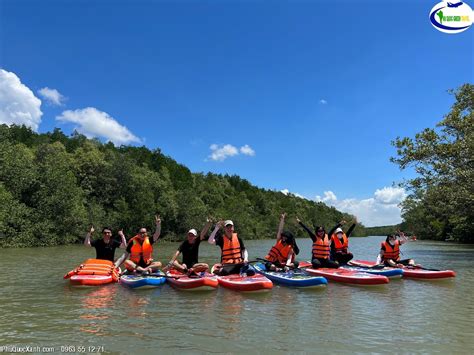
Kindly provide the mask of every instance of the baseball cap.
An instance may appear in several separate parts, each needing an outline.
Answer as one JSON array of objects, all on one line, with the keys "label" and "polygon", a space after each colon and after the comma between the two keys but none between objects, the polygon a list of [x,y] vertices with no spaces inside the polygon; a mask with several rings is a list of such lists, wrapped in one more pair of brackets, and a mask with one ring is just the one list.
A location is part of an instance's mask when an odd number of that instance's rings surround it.
[{"label": "baseball cap", "polygon": [[190,229],[188,232],[188,234],[194,234],[192,235],[197,236],[197,231],[194,229]]},{"label": "baseball cap", "polygon": [[235,224],[231,221],[233,220],[226,220],[224,223],[225,226],[229,225],[233,225],[232,226]]}]

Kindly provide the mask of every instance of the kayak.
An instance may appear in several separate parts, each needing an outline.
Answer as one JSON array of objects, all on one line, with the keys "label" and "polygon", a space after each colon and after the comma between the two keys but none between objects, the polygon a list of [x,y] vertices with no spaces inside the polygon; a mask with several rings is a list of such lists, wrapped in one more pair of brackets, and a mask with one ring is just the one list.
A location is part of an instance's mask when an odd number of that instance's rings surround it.
[{"label": "kayak", "polygon": [[306,288],[319,288],[323,287],[327,285],[327,280],[323,277],[310,275],[302,270],[291,270],[287,272],[268,271],[263,263],[256,263],[253,267],[258,273],[263,275],[272,281],[279,284],[287,286]]},{"label": "kayak", "polygon": [[161,271],[147,275],[125,274],[120,277],[120,283],[125,286],[134,289],[138,288],[143,289],[155,288],[165,283],[166,279]]},{"label": "kayak", "polygon": [[[455,271],[451,270],[442,270],[430,269],[424,268],[419,265],[415,266],[405,266],[401,268],[403,271],[403,277],[408,278],[420,279],[431,280],[439,280],[452,278],[456,276]],[[351,263],[365,266],[373,266],[377,264],[374,262],[363,260],[356,260]]]},{"label": "kayak", "polygon": [[[389,280],[386,276],[371,274],[364,272],[357,271],[340,268],[322,268],[314,269],[310,267],[306,267],[305,271],[312,275],[322,276],[331,281],[345,283],[349,284],[369,286],[382,285],[389,283]],[[307,265],[311,263],[300,262],[300,267]]]},{"label": "kayak", "polygon": [[400,278],[403,276],[404,272],[402,269],[389,267],[385,267],[375,268],[359,266],[351,265],[349,261],[349,265],[340,266],[345,269],[368,273],[371,274],[380,275],[393,279]]},{"label": "kayak", "polygon": [[108,260],[94,259],[88,259],[76,268],[67,273],[63,278],[70,280],[71,285],[78,286],[97,286],[117,282],[119,278],[119,269],[115,269],[113,262]]},{"label": "kayak", "polygon": [[194,291],[204,291],[213,290],[217,289],[218,285],[218,281],[217,276],[207,272],[203,273],[199,273],[199,275],[193,275],[189,276],[171,268],[166,274],[168,276],[168,283],[174,287],[181,290]]},{"label": "kayak", "polygon": [[264,292],[268,291],[273,288],[273,283],[266,277],[262,275],[258,274],[251,276],[242,276],[239,274],[234,274],[226,276],[217,276],[218,282],[220,286],[237,291],[246,292]]}]

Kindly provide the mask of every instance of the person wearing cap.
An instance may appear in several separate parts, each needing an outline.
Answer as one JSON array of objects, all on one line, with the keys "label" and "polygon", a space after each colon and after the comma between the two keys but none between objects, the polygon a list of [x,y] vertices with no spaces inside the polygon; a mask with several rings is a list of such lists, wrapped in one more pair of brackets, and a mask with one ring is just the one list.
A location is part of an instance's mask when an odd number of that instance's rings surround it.
[{"label": "person wearing cap", "polygon": [[357,220],[354,222],[345,234],[341,228],[345,221],[342,221],[336,225],[336,228],[333,234],[331,234],[331,259],[338,262],[340,265],[344,265],[353,258],[353,254],[348,251],[349,238],[357,224]]},{"label": "person wearing cap", "polygon": [[415,263],[413,259],[408,259],[400,260],[400,246],[408,241],[408,239],[403,232],[398,231],[397,234],[388,235],[385,241],[381,243],[381,249],[379,254],[377,258],[377,264],[383,264],[387,266],[395,267],[410,266],[415,266]]},{"label": "person wearing cap", "polygon": [[[199,263],[198,258],[200,242],[204,240],[211,225],[212,221],[208,218],[206,223],[198,238],[198,232],[194,229],[190,229],[187,234],[187,239],[183,241],[166,267],[167,270],[172,267],[184,273],[196,273],[210,270],[208,264],[204,263]],[[180,263],[176,260],[181,253],[182,255],[182,263]]]},{"label": "person wearing cap", "polygon": [[118,233],[121,238],[121,241],[118,241],[112,237],[112,232],[110,228],[102,228],[102,239],[94,240],[91,241],[91,237],[95,230],[92,225],[90,229],[86,236],[84,241],[84,245],[90,247],[94,247],[96,250],[96,259],[107,260],[114,262],[115,252],[116,248],[125,248],[127,243],[125,237],[121,229]]},{"label": "person wearing cap", "polygon": [[153,244],[159,239],[161,231],[161,220],[158,214],[155,218],[156,230],[151,239],[148,236],[146,228],[140,228],[138,234],[129,240],[125,252],[120,259],[116,261],[115,266],[118,267],[125,261],[125,266],[128,272],[133,272],[144,273],[144,274],[156,272],[162,265],[160,261],[154,261],[152,257],[153,249]]},{"label": "person wearing cap", "polygon": [[283,213],[280,218],[280,222],[278,228],[276,238],[276,243],[265,257],[268,261],[264,264],[267,270],[280,271],[283,269],[287,272],[289,268],[297,268],[299,263],[295,261],[295,256],[300,252],[292,233],[288,231],[283,231],[284,224],[287,213]]},{"label": "person wearing cap", "polygon": [[[215,228],[211,234],[208,241],[210,244],[219,246],[221,249],[221,260],[220,264],[216,264],[214,268],[214,273],[221,276],[232,274],[245,273],[249,276],[253,275],[255,272],[247,266],[248,258],[248,253],[241,238],[234,231],[234,224],[231,219],[224,221],[220,221],[216,224]],[[216,235],[220,228],[224,228],[224,233],[216,237]]]},{"label": "person wearing cap", "polygon": [[[313,241],[312,250],[312,259],[311,261],[313,268],[339,268],[339,263],[330,259],[330,250],[331,240],[326,233],[323,226],[318,226],[316,229],[316,233],[313,233],[307,226],[303,224],[301,220],[297,217],[296,219],[298,223],[308,234]],[[330,230],[330,235],[336,230],[337,226]]]}]

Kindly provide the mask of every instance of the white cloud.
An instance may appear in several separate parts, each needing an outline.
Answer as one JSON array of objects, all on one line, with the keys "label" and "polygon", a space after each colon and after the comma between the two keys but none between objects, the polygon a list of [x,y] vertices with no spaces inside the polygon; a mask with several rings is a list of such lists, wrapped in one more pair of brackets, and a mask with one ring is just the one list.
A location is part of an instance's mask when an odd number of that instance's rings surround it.
[{"label": "white cloud", "polygon": [[112,117],[105,112],[97,110],[96,108],[90,107],[82,109],[74,110],[66,110],[61,115],[56,117],[57,120],[63,122],[68,122],[77,124],[78,125],[74,128],[79,132],[90,138],[95,137],[100,137],[112,142],[116,145],[126,144],[134,142],[138,143],[142,141],[130,132],[125,126],[121,125]]},{"label": "white cloud", "polygon": [[250,146],[246,144],[240,148],[240,153],[241,153],[245,155],[251,156],[255,156],[255,152]]},{"label": "white cloud", "polygon": [[236,156],[240,154],[251,156],[255,156],[255,151],[248,145],[241,146],[240,149],[230,144],[221,145],[213,144],[210,146],[211,154],[207,157],[214,161],[223,161],[230,157]]},{"label": "white cloud", "polygon": [[315,197],[316,202],[323,202],[328,203],[328,204],[337,200],[337,198],[335,194],[331,191],[325,191],[324,193],[324,197],[319,196],[319,195]]},{"label": "white cloud", "polygon": [[284,190],[280,190],[280,192],[287,196],[289,194],[290,194],[303,199],[307,199],[302,195],[297,193],[293,193],[291,192],[287,189],[282,189]]},{"label": "white cloud", "polygon": [[42,112],[40,108],[41,102],[28,87],[21,83],[20,79],[12,72],[10,72],[0,69],[0,123],[11,124],[26,125],[36,131],[41,121]]},{"label": "white cloud", "polygon": [[381,189],[377,189],[374,194],[376,200],[381,203],[386,204],[398,204],[403,201],[406,197],[407,196],[404,189],[399,187],[385,187]]},{"label": "white cloud", "polygon": [[43,89],[38,90],[38,93],[49,103],[53,105],[59,106],[63,106],[63,102],[66,98],[55,89],[51,89],[47,87],[41,88]]},{"label": "white cloud", "polygon": [[385,187],[374,191],[374,197],[363,199],[359,199],[349,198],[351,199],[338,200],[336,195],[331,191],[325,191],[323,198],[316,196],[316,201],[325,203],[341,211],[355,215],[366,227],[398,224],[402,221],[401,214],[401,210],[398,206],[406,197],[406,193],[403,188],[395,187]]},{"label": "white cloud", "polygon": [[327,104],[327,100],[323,99],[321,99],[320,98],[319,103],[323,105]]},{"label": "white cloud", "polygon": [[212,160],[217,161],[223,161],[229,157],[231,157],[239,154],[238,150],[235,146],[228,144],[226,144],[222,146],[220,146],[216,144],[211,144],[210,148],[212,152],[210,156],[208,157]]}]

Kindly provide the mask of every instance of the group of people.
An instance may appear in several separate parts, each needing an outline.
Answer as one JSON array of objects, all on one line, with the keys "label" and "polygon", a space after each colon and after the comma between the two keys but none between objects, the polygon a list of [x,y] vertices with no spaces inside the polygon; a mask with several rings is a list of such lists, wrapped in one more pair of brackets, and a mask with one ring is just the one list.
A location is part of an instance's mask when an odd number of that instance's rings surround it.
[{"label": "group of people", "polygon": [[[103,238],[91,242],[91,237],[94,231],[93,226],[85,237],[84,245],[96,248],[96,258],[110,260],[118,267],[124,263],[127,273],[151,274],[162,268],[162,263],[153,259],[153,246],[161,236],[161,219],[158,214],[155,218],[156,230],[150,238],[146,228],[140,228],[137,234],[127,242],[122,229],[118,233],[120,241],[113,239],[111,228],[102,229]],[[357,224],[357,220],[344,232],[342,228],[347,222],[342,221],[337,224],[327,233],[323,226],[318,226],[314,232],[296,216],[297,223],[307,232],[313,243],[312,248],[311,263],[313,268],[336,268],[346,264],[353,258],[353,254],[349,252],[349,238]],[[243,241],[234,230],[233,220],[217,221],[214,229],[208,239],[209,244],[219,246],[221,251],[220,263],[214,265],[212,272],[221,276],[244,273],[250,276],[255,272],[248,265],[248,253]],[[194,228],[189,230],[186,238],[180,245],[169,262],[162,270],[173,268],[181,272],[190,274],[211,271],[208,264],[199,262],[199,246],[206,238],[213,221],[209,217],[200,233]],[[280,216],[275,243],[264,258],[266,270],[283,271],[298,268],[299,264],[296,260],[299,250],[294,235],[289,231],[284,230],[286,212]],[[408,239],[401,231],[396,234],[389,235],[381,245],[377,263],[395,267],[405,265],[414,265],[414,261],[410,259],[400,260],[400,245],[404,244]],[[125,252],[118,260],[114,260],[116,248],[124,248]],[[179,254],[182,254],[182,261],[178,261]]]}]

